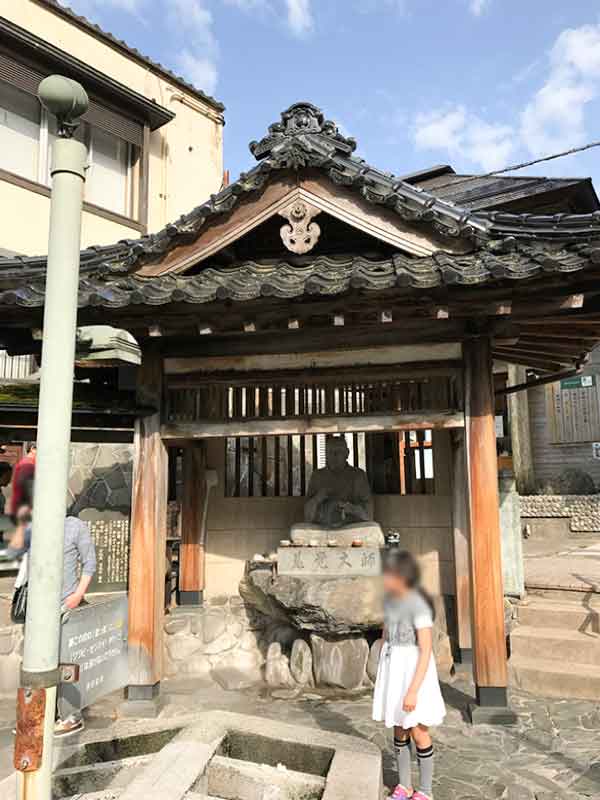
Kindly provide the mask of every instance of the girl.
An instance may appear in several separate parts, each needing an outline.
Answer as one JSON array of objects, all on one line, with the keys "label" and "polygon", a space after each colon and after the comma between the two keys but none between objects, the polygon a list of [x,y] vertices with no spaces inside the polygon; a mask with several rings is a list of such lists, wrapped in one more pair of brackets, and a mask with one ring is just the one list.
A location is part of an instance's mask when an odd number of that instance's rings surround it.
[{"label": "girl", "polygon": [[[373,720],[385,722],[386,727],[394,727],[394,746],[399,770],[399,783],[390,800],[432,800],[433,746],[428,727],[440,725],[445,715],[445,706],[441,693],[432,648],[433,613],[431,603],[420,587],[420,570],[414,557],[407,551],[392,550],[386,556],[383,575],[385,602],[384,644],[381,653],[374,695]],[[410,741],[411,737],[415,742],[420,778],[418,791],[412,791]]]}]

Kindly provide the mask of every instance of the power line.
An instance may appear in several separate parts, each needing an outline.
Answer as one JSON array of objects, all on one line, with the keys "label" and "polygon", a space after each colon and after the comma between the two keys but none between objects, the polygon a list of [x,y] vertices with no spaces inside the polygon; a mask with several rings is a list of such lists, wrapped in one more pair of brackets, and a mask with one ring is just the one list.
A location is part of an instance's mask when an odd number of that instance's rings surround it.
[{"label": "power line", "polygon": [[458,181],[448,182],[435,187],[434,190],[436,192],[440,189],[450,186],[455,187],[473,181],[496,176],[501,174],[518,170],[544,162],[581,152],[600,146],[600,140],[580,146],[571,148],[567,150],[537,158],[532,160],[505,167],[501,169],[482,174],[470,176]]}]

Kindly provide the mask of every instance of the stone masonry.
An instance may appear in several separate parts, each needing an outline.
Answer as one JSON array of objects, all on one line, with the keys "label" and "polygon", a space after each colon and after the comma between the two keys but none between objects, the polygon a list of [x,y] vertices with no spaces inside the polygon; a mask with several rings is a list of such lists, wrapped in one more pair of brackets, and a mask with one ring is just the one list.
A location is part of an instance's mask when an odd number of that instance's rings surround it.
[{"label": "stone masonry", "polygon": [[132,475],[133,469],[133,446],[125,444],[72,444],[71,449],[71,465],[69,481],[68,507],[71,514],[77,515],[86,508],[93,508],[99,510],[111,510],[129,513],[131,505]]},{"label": "stone masonry", "polygon": [[522,521],[528,518],[540,519],[545,518],[570,518],[570,532],[575,533],[600,533],[600,494],[594,495],[539,495],[521,496],[520,500]]}]

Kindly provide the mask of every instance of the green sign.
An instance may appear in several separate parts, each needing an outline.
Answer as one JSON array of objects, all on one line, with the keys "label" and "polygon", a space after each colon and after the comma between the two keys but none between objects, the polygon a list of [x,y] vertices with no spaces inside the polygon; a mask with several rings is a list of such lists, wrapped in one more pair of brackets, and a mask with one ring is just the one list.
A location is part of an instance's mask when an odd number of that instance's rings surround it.
[{"label": "green sign", "polygon": [[560,385],[563,391],[578,389],[583,389],[592,387],[596,385],[596,375],[590,375],[588,376],[578,376],[561,380]]}]

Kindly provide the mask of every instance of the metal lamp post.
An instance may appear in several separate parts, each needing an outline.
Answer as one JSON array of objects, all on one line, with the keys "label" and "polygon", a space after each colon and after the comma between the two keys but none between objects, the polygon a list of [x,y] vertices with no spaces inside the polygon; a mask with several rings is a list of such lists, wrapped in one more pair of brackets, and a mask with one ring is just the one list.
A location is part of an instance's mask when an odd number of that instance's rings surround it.
[{"label": "metal lamp post", "polygon": [[14,759],[20,800],[51,800],[51,780],[56,697],[60,680],[59,651],[64,541],[73,386],[82,207],[87,151],[84,145],[73,138],[80,117],[88,108],[87,94],[79,84],[65,77],[51,75],[39,85],[39,97],[42,104],[58,120],[58,136],[52,151],[52,186],[49,242],[45,297],[36,468],[34,492],[32,544],[29,559],[29,590],[21,682],[17,702],[17,730]]}]

